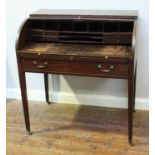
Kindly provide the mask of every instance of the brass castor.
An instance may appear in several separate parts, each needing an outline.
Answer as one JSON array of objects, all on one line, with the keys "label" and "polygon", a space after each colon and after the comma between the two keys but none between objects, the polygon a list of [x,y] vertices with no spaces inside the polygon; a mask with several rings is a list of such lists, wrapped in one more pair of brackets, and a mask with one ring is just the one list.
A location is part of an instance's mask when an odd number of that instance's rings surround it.
[{"label": "brass castor", "polygon": [[32,131],[27,131],[28,135],[32,135]]},{"label": "brass castor", "polygon": [[129,142],[130,147],[131,146],[134,146],[134,143],[133,142]]}]

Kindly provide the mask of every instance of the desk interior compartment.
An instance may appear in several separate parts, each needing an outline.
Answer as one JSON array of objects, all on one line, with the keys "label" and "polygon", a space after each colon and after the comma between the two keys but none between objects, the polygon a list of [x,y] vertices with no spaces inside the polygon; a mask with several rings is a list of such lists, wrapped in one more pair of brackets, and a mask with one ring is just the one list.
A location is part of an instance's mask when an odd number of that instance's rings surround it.
[{"label": "desk interior compartment", "polygon": [[91,20],[76,20],[72,19],[66,20],[58,19],[54,19],[48,20],[50,19],[46,20],[32,20],[31,19],[28,34],[29,32],[29,38],[30,42],[51,43],[64,43],[85,44],[92,44],[113,45],[127,45],[127,46],[132,44],[133,25],[133,21],[114,21],[102,20],[104,21],[98,20],[93,21]]}]

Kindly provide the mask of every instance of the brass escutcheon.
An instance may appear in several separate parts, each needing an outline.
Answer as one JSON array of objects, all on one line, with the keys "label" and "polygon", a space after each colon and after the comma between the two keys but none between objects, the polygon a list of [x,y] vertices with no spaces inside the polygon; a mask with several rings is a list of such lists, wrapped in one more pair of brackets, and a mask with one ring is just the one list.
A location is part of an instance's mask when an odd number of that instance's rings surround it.
[{"label": "brass escutcheon", "polygon": [[105,56],[105,59],[108,59],[108,56]]},{"label": "brass escutcheon", "polygon": [[72,55],[70,58],[71,62],[74,58]]}]

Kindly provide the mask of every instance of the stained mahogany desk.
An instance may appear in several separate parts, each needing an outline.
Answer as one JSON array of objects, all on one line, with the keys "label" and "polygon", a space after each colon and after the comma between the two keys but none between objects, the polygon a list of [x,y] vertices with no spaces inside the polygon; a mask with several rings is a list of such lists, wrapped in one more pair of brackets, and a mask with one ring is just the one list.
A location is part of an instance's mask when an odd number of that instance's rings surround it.
[{"label": "stained mahogany desk", "polygon": [[29,134],[31,134],[30,126],[27,94],[25,72],[43,73],[44,75],[46,101],[50,104],[48,93],[48,73],[75,75],[88,76],[112,78],[120,78],[128,80],[128,131],[129,143],[132,144],[133,113],[135,104],[136,68],[135,41],[136,29],[137,11],[105,11],[97,10],[99,11],[91,10],[39,10],[31,15],[22,25],[20,29],[16,44],[16,50],[20,83],[26,128]]}]

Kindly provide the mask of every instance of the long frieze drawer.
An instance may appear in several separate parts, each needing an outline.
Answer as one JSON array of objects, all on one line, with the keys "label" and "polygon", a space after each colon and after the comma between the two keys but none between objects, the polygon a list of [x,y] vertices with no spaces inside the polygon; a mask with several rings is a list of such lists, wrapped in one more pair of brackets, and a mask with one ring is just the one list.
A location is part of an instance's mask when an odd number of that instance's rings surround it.
[{"label": "long frieze drawer", "polygon": [[114,63],[92,62],[85,62],[67,61],[52,61],[48,60],[32,59],[23,59],[23,66],[25,71],[36,72],[47,72],[65,74],[82,75],[95,76],[120,77],[127,77],[128,73],[128,65],[126,64],[118,63]]}]

